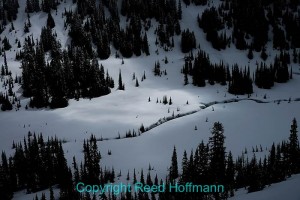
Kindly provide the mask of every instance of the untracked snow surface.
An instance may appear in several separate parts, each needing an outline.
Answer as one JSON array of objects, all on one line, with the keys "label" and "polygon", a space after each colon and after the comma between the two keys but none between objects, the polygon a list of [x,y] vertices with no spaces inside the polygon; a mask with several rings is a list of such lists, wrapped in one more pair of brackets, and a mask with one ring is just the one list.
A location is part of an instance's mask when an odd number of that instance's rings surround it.
[{"label": "untracked snow surface", "polygon": [[[110,58],[99,63],[103,64],[117,83],[119,70],[122,70],[122,77],[125,84],[125,91],[118,91],[115,86],[109,95],[93,99],[70,100],[68,107],[60,109],[24,109],[30,99],[21,97],[22,91],[17,84],[13,90],[21,99],[22,106],[19,111],[0,112],[0,151],[5,151],[11,156],[14,152],[12,145],[13,141],[21,142],[28,132],[43,133],[44,138],[55,135],[66,142],[62,145],[70,166],[74,155],[79,163],[83,157],[82,148],[84,139],[88,139],[93,134],[100,140],[98,144],[102,156],[101,165],[109,168],[114,167],[115,172],[123,171],[118,181],[126,182],[126,177],[128,170],[132,176],[134,168],[139,175],[141,169],[147,170],[150,164],[152,168],[151,175],[164,179],[170,166],[173,147],[176,146],[179,166],[185,149],[188,153],[195,149],[202,140],[207,142],[211,134],[210,132],[214,122],[219,121],[224,125],[226,151],[232,151],[234,157],[238,157],[247,147],[250,158],[252,154],[251,148],[262,144],[263,152],[255,153],[261,157],[267,154],[271,145],[288,139],[291,121],[294,117],[300,122],[300,83],[299,66],[293,65],[294,78],[285,84],[277,84],[270,90],[265,90],[254,87],[254,92],[250,98],[261,101],[261,103],[251,100],[247,100],[247,96],[239,96],[228,94],[227,86],[209,85],[203,88],[197,88],[191,84],[183,86],[184,76],[179,72],[184,63],[184,56],[180,50],[180,37],[175,37],[175,49],[168,53],[158,47],[159,55],[155,53],[157,48],[154,44],[156,36],[149,33],[148,38],[151,55],[124,59],[124,64],[112,54]],[[203,31],[198,27],[196,18],[199,13],[203,12],[204,8],[191,6],[187,9],[183,6],[182,29],[187,28],[195,32],[196,38],[202,49],[208,53],[212,61],[218,63],[222,60],[227,64],[231,65],[237,63],[243,66],[250,66],[253,72],[256,67],[255,63],[261,61],[258,53],[254,53],[254,59],[249,61],[244,51],[237,50],[233,45],[225,51],[214,50],[206,40]],[[39,38],[41,28],[46,24],[47,14],[40,12],[32,15],[31,20],[32,26],[28,34],[23,33],[24,21],[26,17],[24,10],[26,1],[19,1],[20,6],[18,17],[14,24],[16,32],[8,32],[9,24],[1,35],[2,40],[6,35],[14,47],[7,53],[9,70],[13,71],[12,76],[21,75],[20,62],[15,61],[15,51],[18,46],[12,42],[17,38],[23,42],[25,36],[33,34],[33,38]],[[239,190],[233,200],[300,200],[300,175],[296,175],[284,182],[275,184],[259,192],[248,194],[243,190]],[[68,32],[64,29],[62,15],[64,8],[74,8],[69,1],[58,6],[58,15],[52,10],[52,15],[56,23],[55,30],[64,48],[69,42]],[[119,136],[123,137],[127,131],[138,130],[142,123],[146,127],[156,127],[135,138],[115,139]],[[154,63],[159,60],[162,70],[166,69],[168,75],[156,78],[153,74]],[[26,195],[23,191],[15,194],[14,200],[25,200],[34,198],[35,194]],[[161,101],[164,95],[172,99],[173,105],[156,103],[157,99]],[[272,61],[277,52],[272,50],[271,43],[267,45],[270,53],[267,63]],[[132,76],[134,72],[140,82],[140,86],[136,88]],[[153,21],[153,27],[148,32],[153,33],[157,23]],[[3,80],[1,80],[0,91],[4,91]],[[167,56],[169,63],[165,65],[163,59]],[[177,116],[187,113],[194,113],[178,118]],[[141,81],[144,71],[147,78]],[[0,67],[3,63],[3,57],[0,57]],[[176,118],[169,121],[164,120],[169,117]],[[111,155],[106,154],[110,149]],[[193,79],[189,78],[190,84]],[[211,106],[205,107],[206,103]]]}]

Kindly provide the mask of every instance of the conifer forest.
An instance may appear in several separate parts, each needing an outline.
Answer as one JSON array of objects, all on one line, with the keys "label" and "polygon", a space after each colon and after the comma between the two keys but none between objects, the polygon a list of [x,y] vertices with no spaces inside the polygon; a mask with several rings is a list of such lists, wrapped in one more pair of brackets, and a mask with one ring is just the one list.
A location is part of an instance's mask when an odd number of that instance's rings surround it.
[{"label": "conifer forest", "polygon": [[0,0],[0,200],[7,200],[250,200],[300,200],[300,153],[299,132],[300,110],[300,0],[71,0]]}]

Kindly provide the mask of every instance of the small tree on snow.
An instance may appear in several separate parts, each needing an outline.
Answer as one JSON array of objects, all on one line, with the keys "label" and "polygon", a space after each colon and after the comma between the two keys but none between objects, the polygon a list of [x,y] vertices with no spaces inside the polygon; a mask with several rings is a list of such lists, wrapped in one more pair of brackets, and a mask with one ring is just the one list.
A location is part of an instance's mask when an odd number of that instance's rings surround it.
[{"label": "small tree on snow", "polygon": [[163,103],[165,106],[168,102],[167,97],[165,94],[163,97]]},{"label": "small tree on snow", "polygon": [[125,90],[125,86],[122,81],[122,79],[121,70],[119,71],[119,75],[118,88],[120,90]]},{"label": "small tree on snow", "polygon": [[172,101],[171,96],[169,100],[169,105],[172,105]]},{"label": "small tree on snow", "polygon": [[141,133],[144,133],[145,131],[144,125],[142,124],[141,123],[140,129],[139,129]]},{"label": "small tree on snow", "polygon": [[173,153],[172,157],[170,170],[169,175],[170,180],[174,180],[174,179],[178,178],[178,168],[177,157],[176,148],[174,145]]}]

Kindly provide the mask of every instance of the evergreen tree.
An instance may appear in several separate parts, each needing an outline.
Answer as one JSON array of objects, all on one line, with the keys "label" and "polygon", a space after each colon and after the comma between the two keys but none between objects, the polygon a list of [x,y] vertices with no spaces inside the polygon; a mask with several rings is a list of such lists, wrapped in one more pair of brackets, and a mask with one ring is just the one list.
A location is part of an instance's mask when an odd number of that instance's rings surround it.
[{"label": "evergreen tree", "polygon": [[182,31],[181,44],[181,49],[183,53],[187,53],[191,51],[192,49],[196,48],[196,39],[194,33],[195,32],[190,32],[189,29]]},{"label": "evergreen tree", "polygon": [[193,164],[194,162],[194,174],[192,174],[192,180],[194,183],[201,184],[209,184],[208,177],[209,179],[209,173],[208,175],[209,169],[209,146],[205,144],[204,143],[202,140],[195,152],[194,159]]},{"label": "evergreen tree", "polygon": [[177,11],[178,9],[177,13],[178,19],[181,20],[182,18],[182,11],[181,0],[179,0],[178,3],[178,7]]},{"label": "evergreen tree", "polygon": [[[210,164],[209,168],[210,180],[215,184],[225,184],[226,161],[225,156],[225,148],[224,144],[225,140],[224,131],[223,125],[219,122],[215,122],[212,129],[211,134],[213,135],[209,138],[210,152],[209,151],[210,159]],[[220,199],[220,194],[214,194],[216,199]]]},{"label": "evergreen tree", "polygon": [[264,46],[261,52],[261,58],[265,61],[266,60],[268,56],[266,52],[266,48]]},{"label": "evergreen tree", "polygon": [[127,175],[126,180],[129,181],[130,180],[129,169]]},{"label": "evergreen tree", "polygon": [[184,85],[188,85],[189,83],[188,77],[186,72],[185,74],[184,72]]},{"label": "evergreen tree", "polygon": [[142,123],[139,129],[140,132],[143,133],[146,131],[143,124]]},{"label": "evergreen tree", "polygon": [[8,50],[10,50],[12,46],[11,46],[9,41],[7,37],[5,36],[3,40],[2,41],[3,45],[3,49],[7,51]]},{"label": "evergreen tree", "polygon": [[278,27],[278,25],[275,25],[273,28],[273,48],[282,50],[286,48],[287,45],[284,32],[281,28]]},{"label": "evergreen tree", "polygon": [[133,179],[133,184],[135,184],[137,182],[135,170],[134,168]]},{"label": "evergreen tree", "polygon": [[26,0],[26,4],[25,11],[28,13],[32,13],[34,10],[34,6],[32,0]]},{"label": "evergreen tree", "polygon": [[[85,180],[85,181],[95,184],[99,183],[100,171],[100,161],[101,157],[99,149],[98,151],[97,141],[94,135],[92,135],[90,139],[88,140],[84,146],[84,167],[86,168],[87,176],[87,180]],[[114,178],[110,179],[113,181]]]},{"label": "evergreen tree", "polygon": [[145,183],[143,172],[143,169],[141,169],[140,182],[141,183],[144,185]]},{"label": "evergreen tree", "polygon": [[149,48],[148,40],[146,32],[143,39],[143,47],[144,51],[147,56],[150,55]]},{"label": "evergreen tree", "polygon": [[232,155],[231,150],[228,154],[226,169],[226,181],[227,189],[229,194],[228,196],[232,197],[234,196],[235,180],[235,169]]},{"label": "evergreen tree", "polygon": [[6,200],[12,199],[13,195],[13,188],[11,188],[11,183],[9,175],[9,167],[7,162],[7,158],[5,152],[2,152],[2,156],[1,154],[2,160],[2,164],[0,164],[0,192],[1,198],[5,199]]},{"label": "evergreen tree", "polygon": [[172,157],[170,170],[169,171],[169,177],[171,181],[174,181],[177,177],[178,179],[178,169],[177,158],[176,147],[174,146]]},{"label": "evergreen tree", "polygon": [[39,0],[33,0],[33,9],[35,12],[39,12],[40,11],[40,7]]},{"label": "evergreen tree", "polygon": [[288,152],[289,150],[289,168],[291,173],[298,173],[300,170],[300,153],[299,142],[297,132],[297,122],[295,118],[294,118],[292,122],[289,139]]},{"label": "evergreen tree", "polygon": [[275,182],[277,182],[276,165],[277,160],[276,159],[276,150],[275,145],[273,142],[268,158],[268,164],[269,178],[266,180],[268,184]]},{"label": "evergreen tree", "polygon": [[119,69],[119,74],[118,87],[119,90],[125,90],[125,87],[122,81],[121,69],[120,71]]},{"label": "evergreen tree", "polygon": [[248,55],[247,54],[248,59],[252,60],[254,56],[253,57],[253,52],[252,48],[249,48]]},{"label": "evergreen tree", "polygon": [[160,62],[158,60],[156,63],[155,61],[154,70],[153,71],[155,76],[160,76],[161,74],[160,66]]},{"label": "evergreen tree", "polygon": [[41,200],[46,200],[45,194],[43,192],[42,195]]},{"label": "evergreen tree", "polygon": [[55,23],[53,18],[50,12],[48,13],[47,22],[47,27],[49,27],[51,29],[55,27]]},{"label": "evergreen tree", "polygon": [[165,105],[168,104],[167,96],[165,94],[163,97],[163,101],[161,102]]},{"label": "evergreen tree", "polygon": [[181,164],[181,170],[182,172],[180,177],[180,181],[181,183],[185,183],[189,181],[189,177],[188,164],[188,160],[186,151],[184,151],[183,154],[183,156]]},{"label": "evergreen tree", "polygon": [[172,105],[172,101],[171,96],[169,100],[169,105]]},{"label": "evergreen tree", "polygon": [[249,183],[248,192],[252,192],[262,190],[264,186],[262,182],[262,177],[261,164],[258,164],[256,158],[255,154],[254,153],[253,157],[250,162],[248,168],[248,176],[252,178],[250,180],[249,178]]},{"label": "evergreen tree", "polygon": [[186,6],[190,5],[190,0],[183,0],[183,1],[186,5]]}]

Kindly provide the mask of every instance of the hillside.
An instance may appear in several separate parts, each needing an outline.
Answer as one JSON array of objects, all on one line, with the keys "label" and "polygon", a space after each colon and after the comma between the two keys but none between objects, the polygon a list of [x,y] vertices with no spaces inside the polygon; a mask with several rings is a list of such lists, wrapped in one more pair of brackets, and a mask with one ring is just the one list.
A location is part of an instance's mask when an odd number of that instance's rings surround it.
[{"label": "hillside", "polygon": [[[257,193],[241,194],[247,191],[238,190],[232,199],[263,199],[264,195],[275,194],[279,199],[287,198],[286,188],[295,188],[299,179],[299,174],[282,183],[272,184],[284,180],[293,173],[300,173],[300,168],[295,161],[299,161],[299,145],[295,147],[296,155],[292,160],[290,131],[293,118],[300,120],[300,66],[300,47],[297,35],[300,25],[298,19],[299,1],[259,1],[258,5],[246,2],[252,12],[246,12],[241,1],[176,1],[172,0],[147,2],[130,0],[116,1],[70,1],[30,1],[2,0],[0,4],[1,42],[0,135],[0,150],[5,152],[8,159],[25,146],[24,142],[34,144],[34,137],[42,134],[45,142],[52,137],[57,137],[58,143],[51,148],[58,148],[61,144],[66,162],[60,174],[71,174],[71,186],[76,184],[73,156],[79,166],[87,161],[85,143],[95,144],[101,155],[98,163],[101,173],[92,182],[99,181],[102,176],[107,176],[103,182],[127,183],[132,182],[134,170],[139,181],[142,171],[146,179],[148,171],[151,178],[166,181],[170,174],[172,151],[176,147],[179,175],[183,174],[182,158],[185,150],[189,159],[191,150],[194,154],[201,142],[209,143],[216,122],[223,123],[225,140],[224,162],[228,171],[228,156],[232,153],[234,166],[237,171],[239,160],[243,154],[243,170],[253,162],[260,172],[246,171],[249,176],[261,183],[244,183],[236,181],[227,192],[244,186],[249,191],[252,186],[261,185],[253,191],[264,189],[262,185],[272,185]],[[65,192],[65,198],[83,199],[85,195],[71,197],[71,192],[61,185],[66,184],[55,175],[51,183],[41,183],[31,187],[26,183],[0,189],[14,192],[14,199],[33,199],[37,193],[41,199],[44,191],[49,196],[49,184],[53,185],[56,199]],[[2,182],[12,179],[14,173],[21,176],[12,166],[18,166],[13,158],[9,167],[5,167],[5,160],[2,156],[0,168],[5,175],[0,177]],[[283,169],[282,176],[262,183],[262,170],[274,168]],[[283,162],[283,165],[272,165],[270,160],[273,143],[277,153],[276,164]],[[28,156],[24,149],[24,159],[30,159],[24,168],[28,168],[35,163],[43,163]],[[289,199],[299,199],[299,191],[292,189]],[[149,198],[170,198],[149,193]],[[37,149],[42,152],[43,144],[39,141]],[[208,183],[218,177],[209,175]],[[84,174],[79,169],[80,179],[84,179]],[[257,21],[262,16],[265,12],[265,20]],[[269,166],[263,168],[264,158]],[[111,176],[113,170],[115,174],[113,180],[107,177]],[[172,180],[181,181],[180,176]],[[202,199],[193,195],[191,199]],[[175,199],[185,198],[174,195]],[[248,21],[252,16],[253,24]],[[7,47],[6,38],[11,47]],[[249,58],[250,50],[253,58]],[[30,194],[23,194],[27,190]]]}]

